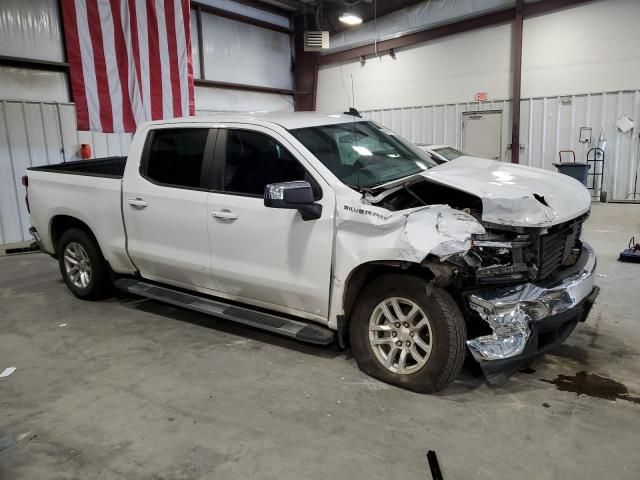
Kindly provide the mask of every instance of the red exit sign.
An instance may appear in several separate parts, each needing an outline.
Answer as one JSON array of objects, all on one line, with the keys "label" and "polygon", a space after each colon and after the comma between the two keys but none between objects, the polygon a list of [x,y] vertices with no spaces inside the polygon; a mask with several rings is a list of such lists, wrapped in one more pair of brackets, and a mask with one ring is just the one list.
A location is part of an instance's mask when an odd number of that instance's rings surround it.
[{"label": "red exit sign", "polygon": [[487,101],[488,97],[488,93],[486,92],[476,92],[474,96],[474,100],[480,102],[482,102]]}]

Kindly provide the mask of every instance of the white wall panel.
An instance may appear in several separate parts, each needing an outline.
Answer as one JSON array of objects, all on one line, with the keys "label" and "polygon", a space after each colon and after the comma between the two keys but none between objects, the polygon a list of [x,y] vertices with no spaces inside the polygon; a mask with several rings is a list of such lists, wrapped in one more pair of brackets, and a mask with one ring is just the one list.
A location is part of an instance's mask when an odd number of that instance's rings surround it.
[{"label": "white wall panel", "polygon": [[[640,90],[558,97],[540,97],[521,100],[520,142],[525,146],[520,151],[520,164],[556,171],[553,163],[558,162],[558,151],[563,150],[574,150],[577,161],[585,161],[588,149],[597,146],[601,132],[606,140],[604,188],[611,200],[624,200],[633,191],[638,155],[640,155],[639,124],[630,132],[624,134],[615,127],[616,122],[624,113],[635,119],[640,118]],[[490,110],[502,110],[502,160],[510,161],[510,101],[497,100],[480,104],[476,102],[369,110],[362,112],[365,117],[375,120],[415,143],[436,144],[450,144],[462,148],[461,133],[462,114],[467,111]],[[593,131],[591,144],[578,143],[580,127],[591,127]]]},{"label": "white wall panel", "polygon": [[0,66],[0,99],[31,100],[35,100],[65,102],[69,101],[69,92],[65,73]]},{"label": "white wall panel", "polygon": [[522,92],[523,97],[532,97],[634,89],[640,85],[640,30],[638,26],[640,19],[640,2],[636,0],[600,0],[552,13],[525,19],[523,29]]},{"label": "white wall panel", "polygon": [[195,99],[197,115],[204,111],[238,111],[242,112],[253,111],[293,111],[293,98],[289,95],[285,95],[266,93],[223,89],[207,87],[195,87]]},{"label": "white wall panel", "polygon": [[[397,49],[395,61],[388,55],[368,59],[363,67],[358,61],[322,66],[319,71],[317,106],[318,111],[341,111],[351,105],[351,75],[354,80],[357,109],[368,109],[471,101],[475,92],[486,91],[490,98],[508,98],[511,94],[511,25],[502,25],[464,33],[403,49]],[[640,0],[600,0],[525,19],[523,30],[522,97],[526,98],[636,89],[640,83],[640,13]],[[439,15],[447,15],[446,4],[452,9],[465,8],[466,2],[440,2]],[[431,1],[404,10],[427,8]]]},{"label": "white wall panel", "polygon": [[369,58],[363,67],[358,61],[322,66],[319,70],[317,100],[317,110],[326,112],[343,111],[351,105],[351,78],[353,77],[357,109],[369,109],[441,103],[451,103],[473,98],[475,92],[486,91],[494,98],[505,98],[510,95],[511,63],[510,53],[511,25],[499,26],[453,36],[412,47],[396,50],[396,60],[387,55]]},{"label": "white wall panel", "polygon": [[290,35],[203,13],[202,17],[205,78],[209,80],[287,89],[292,88]]},{"label": "white wall panel", "polygon": [[64,61],[64,55],[61,28],[60,27],[61,21],[57,4],[58,0],[1,0],[0,5],[0,55],[55,61]]}]

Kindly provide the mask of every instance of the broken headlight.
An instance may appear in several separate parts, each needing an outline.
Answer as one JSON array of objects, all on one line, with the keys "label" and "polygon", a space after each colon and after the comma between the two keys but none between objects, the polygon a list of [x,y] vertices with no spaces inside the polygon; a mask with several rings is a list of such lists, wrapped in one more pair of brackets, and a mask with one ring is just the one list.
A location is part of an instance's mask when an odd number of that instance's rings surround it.
[{"label": "broken headlight", "polygon": [[526,249],[530,244],[528,235],[515,235],[509,239],[493,234],[488,234],[473,240],[473,246],[466,255],[465,262],[475,270],[475,278],[477,283],[498,283],[535,278],[537,271],[535,264],[530,263],[526,257]]}]

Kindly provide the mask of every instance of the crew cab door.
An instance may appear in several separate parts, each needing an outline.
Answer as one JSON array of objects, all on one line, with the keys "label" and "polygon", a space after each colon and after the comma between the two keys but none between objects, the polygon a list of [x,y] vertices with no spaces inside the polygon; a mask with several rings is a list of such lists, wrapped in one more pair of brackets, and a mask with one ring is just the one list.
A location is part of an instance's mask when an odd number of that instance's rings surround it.
[{"label": "crew cab door", "polygon": [[[212,270],[219,289],[231,298],[261,306],[317,319],[326,319],[328,314],[333,238],[334,195],[332,190],[285,138],[273,130],[260,126],[235,124],[219,130],[214,163],[214,189],[208,196],[208,215]],[[321,217],[305,222],[298,211],[264,207],[264,189],[266,184],[304,179],[313,185],[317,202],[323,205]]]},{"label": "crew cab door", "polygon": [[205,180],[210,174],[217,130],[204,127],[166,125],[150,130],[142,151],[139,169],[133,165],[125,173],[123,184],[123,214],[127,237],[127,248],[129,256],[144,278],[180,286],[190,287],[194,286],[212,289],[217,288],[211,274],[207,222],[208,213],[207,204],[208,189]]}]

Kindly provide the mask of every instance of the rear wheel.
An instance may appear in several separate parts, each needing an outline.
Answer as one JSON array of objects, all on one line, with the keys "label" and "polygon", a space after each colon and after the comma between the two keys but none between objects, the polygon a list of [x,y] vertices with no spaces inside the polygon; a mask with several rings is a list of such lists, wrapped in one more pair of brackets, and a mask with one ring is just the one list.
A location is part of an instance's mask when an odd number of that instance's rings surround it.
[{"label": "rear wheel", "polygon": [[447,292],[438,288],[427,288],[427,282],[422,278],[406,275],[388,275],[379,278],[367,285],[358,299],[350,323],[350,337],[353,353],[358,366],[366,373],[377,379],[421,393],[437,392],[447,387],[458,375],[464,363],[466,331],[463,317],[457,305]]},{"label": "rear wheel", "polygon": [[61,274],[68,288],[78,297],[82,299],[92,300],[104,298],[111,293],[111,284],[108,269],[105,261],[94,238],[83,229],[68,229],[62,236],[58,246],[58,258]]}]

